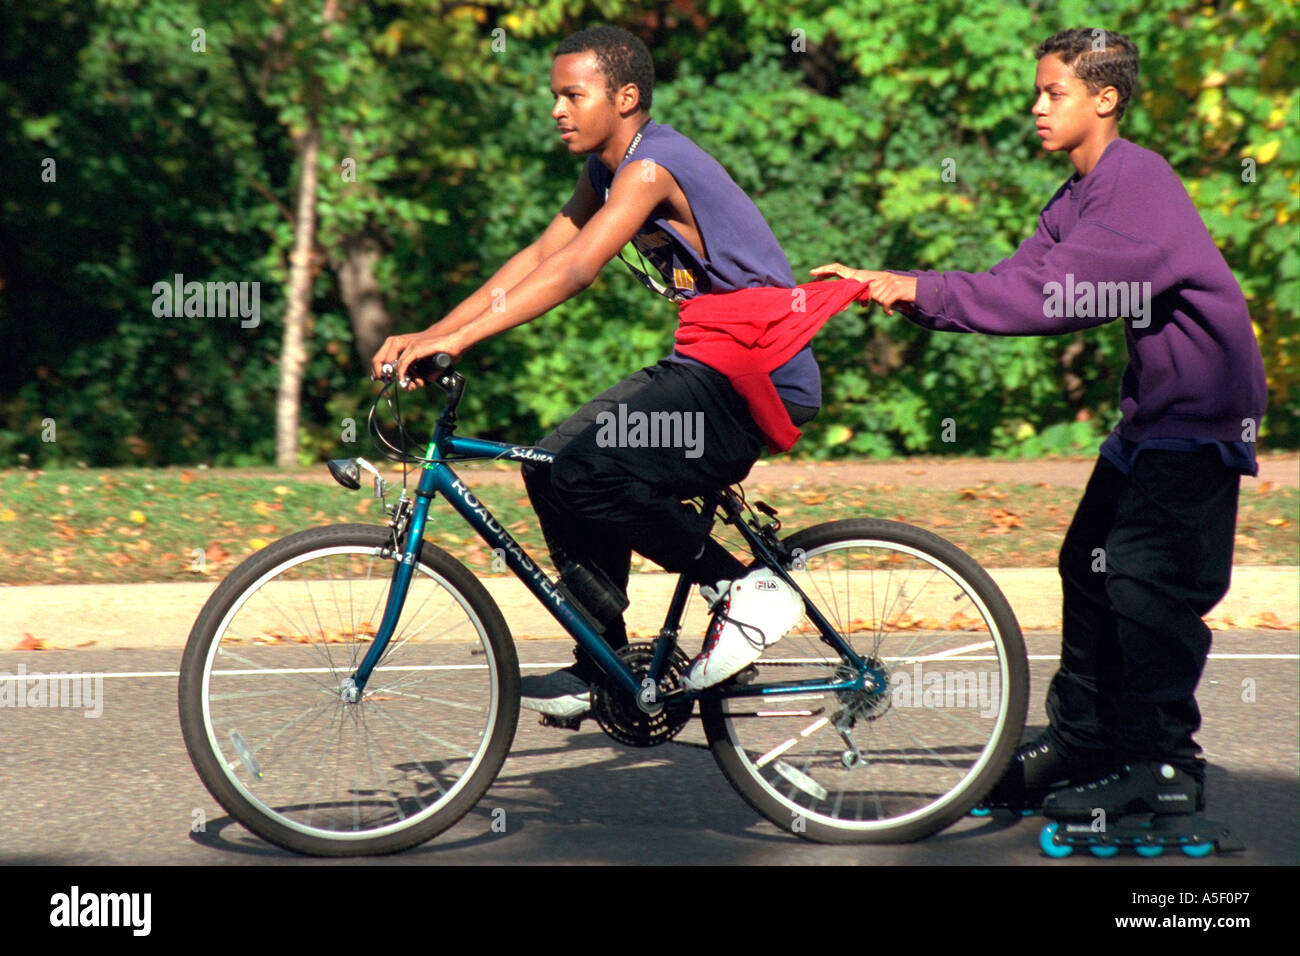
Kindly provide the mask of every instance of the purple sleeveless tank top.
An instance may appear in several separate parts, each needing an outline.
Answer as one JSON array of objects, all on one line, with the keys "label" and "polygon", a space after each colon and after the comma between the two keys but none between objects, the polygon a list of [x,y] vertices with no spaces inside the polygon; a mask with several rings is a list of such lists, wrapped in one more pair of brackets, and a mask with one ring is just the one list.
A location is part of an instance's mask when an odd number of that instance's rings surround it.
[{"label": "purple sleeveless tank top", "polygon": [[[623,160],[617,170],[649,160],[670,173],[683,191],[692,211],[706,254],[702,258],[673,226],[663,219],[649,219],[631,241],[642,260],[640,265],[624,260],[644,285],[676,302],[699,295],[756,287],[793,287],[797,284],[784,252],[756,206],[716,160],[688,138],[667,126],[648,121],[634,152]],[[814,408],[821,407],[820,373],[810,345],[772,373],[771,377],[781,399]],[[586,165],[588,178],[602,202],[615,176],[592,154]],[[691,364],[703,364],[674,353],[668,359]]]}]

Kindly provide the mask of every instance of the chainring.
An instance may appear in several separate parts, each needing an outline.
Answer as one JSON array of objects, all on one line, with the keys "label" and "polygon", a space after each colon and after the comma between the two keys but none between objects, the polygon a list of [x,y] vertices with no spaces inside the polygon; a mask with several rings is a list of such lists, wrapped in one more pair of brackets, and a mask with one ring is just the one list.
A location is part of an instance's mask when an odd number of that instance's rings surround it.
[{"label": "chainring", "polygon": [[[693,701],[681,699],[663,707],[655,714],[647,714],[620,688],[611,689],[599,684],[592,691],[592,716],[607,735],[622,744],[638,747],[650,747],[666,743],[678,734],[692,717]],[[654,645],[647,641],[627,644],[617,651],[617,655],[640,680],[648,674],[654,656]],[[689,669],[690,661],[678,647],[674,649],[666,670],[658,685],[657,692],[661,694],[680,689],[682,678]]]}]

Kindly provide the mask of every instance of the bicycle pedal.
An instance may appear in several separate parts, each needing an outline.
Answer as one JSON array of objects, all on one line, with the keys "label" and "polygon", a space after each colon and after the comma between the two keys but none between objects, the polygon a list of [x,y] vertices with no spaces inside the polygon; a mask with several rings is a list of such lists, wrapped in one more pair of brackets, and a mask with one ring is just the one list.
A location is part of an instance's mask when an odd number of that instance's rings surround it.
[{"label": "bicycle pedal", "polygon": [[541,714],[539,720],[539,724],[543,726],[569,730],[574,731],[580,730],[583,717],[564,718],[552,716],[553,715]]}]

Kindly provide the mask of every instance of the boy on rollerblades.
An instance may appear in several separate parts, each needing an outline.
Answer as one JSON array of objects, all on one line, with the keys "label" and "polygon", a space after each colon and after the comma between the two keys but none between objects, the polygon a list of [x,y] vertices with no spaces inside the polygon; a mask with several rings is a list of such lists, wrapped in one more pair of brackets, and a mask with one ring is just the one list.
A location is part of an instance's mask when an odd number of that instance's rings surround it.
[{"label": "boy on rollerblades", "polygon": [[1046,697],[1050,727],[1021,750],[986,805],[1041,810],[1056,819],[1109,823],[1126,814],[1152,814],[1187,824],[1147,828],[1148,847],[1184,841],[1204,806],[1205,763],[1192,736],[1201,723],[1194,693],[1208,655],[1211,634],[1201,619],[1225,594],[1229,585],[1240,475],[1257,473],[1254,441],[1265,405],[1264,370],[1243,294],[1175,173],[1162,157],[1118,136],[1118,124],[1136,87],[1139,51],[1127,37],[1099,29],[1061,30],[1038,46],[1033,115],[1044,150],[1066,152],[1075,170],[1042,210],[1036,232],[1010,257],[984,273],[863,271],[832,264],[811,271],[872,282],[870,295],[890,315],[897,306],[913,321],[931,330],[1010,335],[1053,335],[1123,320],[1130,361],[1121,386],[1121,421],[1106,440],[1061,549],[1059,563],[1064,595],[1062,660]]}]

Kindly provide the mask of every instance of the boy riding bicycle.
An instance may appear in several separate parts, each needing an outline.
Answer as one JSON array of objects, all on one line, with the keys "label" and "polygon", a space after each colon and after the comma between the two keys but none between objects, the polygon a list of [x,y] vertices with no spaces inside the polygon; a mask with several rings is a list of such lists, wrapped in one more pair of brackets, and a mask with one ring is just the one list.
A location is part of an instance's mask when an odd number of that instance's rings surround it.
[{"label": "boy riding bicycle", "polygon": [[[622,616],[633,548],[671,572],[686,573],[720,614],[683,683],[693,689],[712,686],[740,672],[798,622],[804,610],[797,593],[766,568],[747,574],[744,565],[709,535],[710,519],[682,501],[744,479],[766,444],[782,447],[774,436],[812,419],[821,403],[819,369],[806,344],[769,374],[779,401],[763,406],[733,387],[733,377],[677,352],[596,397],[537,444],[557,454],[553,465],[531,464],[524,469],[525,483],[562,581],[603,624],[605,640],[616,650],[628,643]],[[424,332],[390,337],[372,359],[375,371],[394,362],[400,380],[415,360],[443,351],[456,358],[480,341],[531,320],[584,290],[630,241],[660,276],[632,269],[645,284],[679,304],[704,295],[758,287],[794,288],[794,277],[783,251],[755,206],[715,160],[683,135],[650,119],[654,67],[645,44],[625,31],[600,26],[569,36],[557,48],[550,77],[558,132],[572,154],[589,156],[571,197],[540,238],[519,252],[467,299]],[[562,719],[579,718],[590,710],[590,686],[601,675],[581,650],[573,667],[522,680],[522,706]],[[666,449],[619,438],[608,426],[609,415],[635,420],[636,413],[701,423],[690,449]],[[491,292],[504,287],[504,309]]]}]

